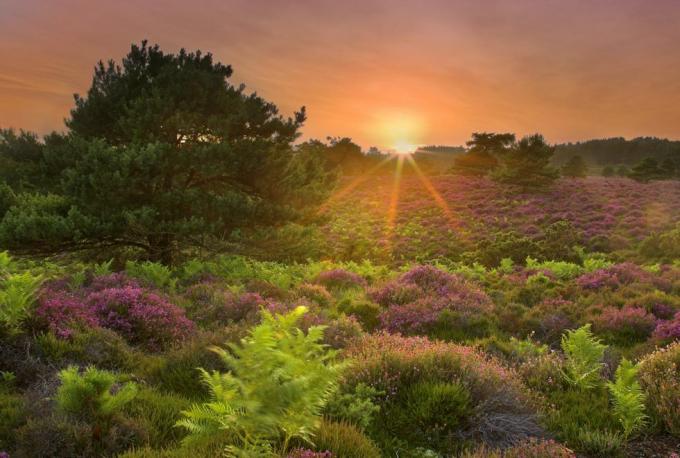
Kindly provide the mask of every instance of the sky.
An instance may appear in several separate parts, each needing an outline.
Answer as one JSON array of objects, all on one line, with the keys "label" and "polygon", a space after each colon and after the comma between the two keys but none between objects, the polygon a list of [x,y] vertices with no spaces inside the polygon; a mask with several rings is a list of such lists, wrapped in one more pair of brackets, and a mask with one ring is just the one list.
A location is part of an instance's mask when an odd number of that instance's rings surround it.
[{"label": "sky", "polygon": [[0,0],[0,127],[24,128],[42,133],[65,129],[63,121],[73,104],[73,93],[86,93],[96,61],[122,58],[132,44],[146,38],[168,52],[183,48],[212,52],[217,60],[234,67],[232,79],[276,104],[286,116],[305,104],[309,117],[303,129],[304,139],[347,135],[365,147],[392,148],[399,145],[462,144],[475,131],[511,131],[520,135],[541,132],[553,143],[592,138],[654,136],[680,139],[680,1],[672,0],[459,0],[148,0],[144,1],[48,0]]}]

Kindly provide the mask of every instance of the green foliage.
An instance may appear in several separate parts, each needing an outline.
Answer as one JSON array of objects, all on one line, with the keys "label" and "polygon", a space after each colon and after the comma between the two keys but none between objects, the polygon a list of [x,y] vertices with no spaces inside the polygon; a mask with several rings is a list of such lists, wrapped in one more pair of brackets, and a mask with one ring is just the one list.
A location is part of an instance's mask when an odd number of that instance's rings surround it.
[{"label": "green foliage", "polygon": [[124,408],[126,415],[140,422],[148,432],[148,444],[156,448],[174,446],[184,437],[184,430],[175,427],[179,412],[190,408],[191,400],[176,394],[162,393],[151,388],[146,387],[139,390],[133,402],[126,404]]},{"label": "green foliage", "polygon": [[363,291],[359,290],[347,290],[337,302],[338,310],[348,315],[353,315],[361,324],[366,331],[371,331],[379,325],[379,316],[381,309],[379,305],[368,299]]},{"label": "green foliage", "polygon": [[31,306],[35,300],[42,281],[42,277],[33,275],[27,271],[19,274],[10,274],[3,279],[0,291],[0,325],[6,329],[11,333],[16,333],[20,332],[22,323],[29,315]]},{"label": "green foliage", "polygon": [[311,326],[307,334],[294,327],[306,310],[303,306],[288,314],[275,316],[263,311],[263,322],[251,330],[248,336],[241,341],[241,345],[229,345],[231,353],[223,349],[215,348],[230,370],[226,373],[201,371],[202,380],[210,389],[210,401],[193,407],[183,412],[184,418],[176,423],[190,432],[184,441],[185,445],[212,443],[229,444],[230,452],[237,456],[253,448],[282,439],[281,449],[285,451],[292,437],[310,442],[314,430],[319,424],[321,412],[337,386],[338,379],[346,364],[335,362],[335,352],[327,350],[320,342],[323,337],[323,327]]},{"label": "green foliage", "polygon": [[[393,400],[384,406],[382,415],[385,419],[385,424],[391,436],[397,437],[411,448],[416,447],[422,447],[436,450],[441,453],[450,454],[458,451],[463,442],[454,434],[464,428],[473,412],[471,396],[469,390],[459,382],[441,382],[422,380],[404,388]],[[385,431],[378,431],[370,430],[379,437],[383,437],[381,441],[389,440],[384,438]]]},{"label": "green foliage", "polygon": [[113,272],[112,271],[111,267],[113,263],[113,259],[110,259],[110,260],[99,263],[94,265],[92,271],[93,269],[93,274],[96,276],[104,276],[109,274]]},{"label": "green foliage", "polygon": [[565,365],[563,373],[566,381],[570,384],[581,389],[591,389],[601,381],[600,372],[603,366],[602,361],[606,347],[592,334],[589,323],[575,330],[570,330],[562,337],[561,346],[566,358]]},{"label": "green foliage", "polygon": [[536,134],[531,136],[527,136],[518,141],[515,146],[500,156],[500,165],[492,174],[492,178],[501,183],[517,186],[521,191],[536,191],[548,187],[559,175],[558,171],[551,167],[550,164],[555,148],[548,145],[540,134]]},{"label": "green foliage", "polygon": [[159,263],[150,261],[140,262],[128,261],[125,266],[125,270],[129,275],[157,288],[169,290],[174,290],[176,285],[176,280],[171,269],[164,265]]},{"label": "green foliage", "polygon": [[585,177],[587,173],[588,169],[587,164],[583,158],[583,157],[579,155],[575,155],[570,158],[562,167],[561,172],[563,176],[568,177],[574,178],[579,177]]},{"label": "green foliage", "polygon": [[326,417],[336,421],[342,421],[350,423],[363,430],[367,429],[371,423],[375,414],[380,411],[380,406],[373,402],[376,398],[385,394],[385,393],[363,383],[359,383],[349,392],[338,391],[329,400],[324,411]]},{"label": "green foliage", "polygon": [[646,398],[639,383],[636,378],[639,368],[623,357],[615,374],[615,382],[607,382],[607,386],[613,399],[614,414],[618,419],[623,429],[624,438],[628,438],[633,433],[640,430],[646,424],[645,405]]},{"label": "green foliage", "polygon": [[580,450],[586,453],[592,454],[596,456],[608,457],[619,456],[622,450],[625,440],[623,436],[618,432],[580,429],[575,441],[575,446]]},{"label": "green foliage", "polygon": [[62,411],[87,420],[105,424],[127,404],[134,399],[138,391],[136,384],[130,382],[117,386],[117,376],[111,372],[100,370],[92,366],[86,368],[82,375],[77,366],[71,366],[59,372],[59,378],[61,383],[56,395],[57,404]]},{"label": "green foliage", "polygon": [[315,448],[322,451],[330,451],[335,457],[352,458],[379,458],[382,456],[377,446],[355,426],[348,423],[338,422],[334,422],[323,420],[319,425],[315,432],[314,438]]},{"label": "green foliage", "polygon": [[0,450],[9,450],[13,448],[16,438],[16,429],[26,422],[26,405],[23,397],[19,394],[14,392],[6,387],[6,382],[0,383]]},{"label": "green foliage", "polygon": [[628,175],[631,178],[637,181],[644,182],[668,178],[667,173],[659,165],[658,161],[651,157],[647,157],[633,167]]},{"label": "green foliage", "polygon": [[638,248],[639,252],[646,259],[667,262],[671,262],[680,258],[680,224],[677,224],[674,228],[667,231],[650,235],[641,242]]},{"label": "green foliage", "polygon": [[473,133],[470,141],[466,142],[468,148],[465,154],[461,154],[456,156],[450,171],[456,174],[471,176],[483,176],[494,170],[498,167],[498,156],[501,156],[509,150],[513,145],[515,141],[515,135],[508,133],[497,134],[493,133]]}]

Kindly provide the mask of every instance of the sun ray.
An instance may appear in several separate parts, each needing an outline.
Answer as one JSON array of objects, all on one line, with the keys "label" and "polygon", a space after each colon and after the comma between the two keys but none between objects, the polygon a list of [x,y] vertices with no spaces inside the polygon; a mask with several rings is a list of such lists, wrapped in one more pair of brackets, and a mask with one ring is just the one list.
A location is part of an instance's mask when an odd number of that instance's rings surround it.
[{"label": "sun ray", "polygon": [[388,209],[387,214],[386,237],[388,252],[392,253],[392,239],[395,227],[399,201],[401,182],[404,159],[404,155],[399,155],[397,158],[397,162],[395,170],[393,186]]},{"label": "sun ray", "polygon": [[444,199],[436,189],[432,183],[422,171],[412,156],[407,156],[409,163],[415,171],[418,178],[433,198],[435,202],[440,208],[449,222],[452,229],[460,229],[460,223],[453,213]]},{"label": "sun ray", "polygon": [[330,206],[334,202],[340,199],[348,194],[358,186],[372,176],[372,174],[392,160],[394,156],[390,155],[360,175],[354,178],[348,185],[334,193],[319,207],[318,214],[324,213]]}]

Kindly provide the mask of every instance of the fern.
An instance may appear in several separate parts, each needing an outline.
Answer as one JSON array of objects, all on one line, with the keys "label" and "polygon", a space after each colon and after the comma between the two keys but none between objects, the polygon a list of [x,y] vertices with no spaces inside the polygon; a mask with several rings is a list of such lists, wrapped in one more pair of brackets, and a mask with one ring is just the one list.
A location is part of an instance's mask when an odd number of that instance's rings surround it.
[{"label": "fern", "polygon": [[133,277],[140,279],[158,288],[165,289],[172,291],[175,289],[177,280],[173,276],[171,269],[159,263],[148,261],[142,263],[130,261],[127,261],[125,268],[127,273]]},{"label": "fern", "polygon": [[600,380],[600,372],[603,366],[602,361],[606,345],[602,344],[592,333],[590,329],[590,324],[586,324],[580,328],[569,331],[562,337],[561,346],[566,358],[563,374],[566,381],[570,384],[581,389],[589,389],[594,387]]},{"label": "fern", "polygon": [[6,277],[0,290],[0,325],[8,329],[10,333],[17,333],[21,331],[21,325],[28,316],[30,307],[35,300],[42,280],[41,276],[34,276],[29,272],[25,272],[21,274],[11,274]]},{"label": "fern", "polygon": [[112,273],[111,267],[113,263],[113,259],[108,260],[101,263],[93,265],[93,272],[95,276],[104,276]]},{"label": "fern", "polygon": [[90,420],[104,420],[108,419],[121,410],[123,406],[134,399],[137,393],[137,386],[132,382],[126,383],[117,388],[114,394],[112,390],[117,381],[116,375],[110,372],[98,369],[94,367],[89,367],[81,374],[77,366],[71,366],[59,372],[59,376],[61,383],[56,396],[57,405],[64,412]]},{"label": "fern", "polygon": [[622,425],[624,434],[626,438],[643,427],[647,421],[647,417],[645,413],[645,407],[646,397],[641,387],[636,378],[637,377],[638,367],[626,359],[623,358],[615,374],[615,382],[607,382],[607,386],[613,399],[613,408],[614,414]]},{"label": "fern", "polygon": [[321,411],[336,388],[338,379],[347,363],[335,362],[336,352],[328,350],[320,341],[323,336],[323,327],[311,327],[307,334],[294,327],[306,310],[303,306],[286,315],[272,315],[263,311],[263,322],[251,330],[248,337],[242,340],[240,345],[229,345],[229,351],[216,347],[212,349],[219,354],[231,371],[224,373],[200,369],[202,381],[210,390],[210,402],[195,405],[183,413],[184,418],[176,423],[189,432],[184,441],[185,445],[229,444],[228,453],[232,456],[249,456],[249,450],[261,450],[264,444],[282,440],[282,451],[286,450],[290,440],[296,438],[310,442],[321,417]]}]

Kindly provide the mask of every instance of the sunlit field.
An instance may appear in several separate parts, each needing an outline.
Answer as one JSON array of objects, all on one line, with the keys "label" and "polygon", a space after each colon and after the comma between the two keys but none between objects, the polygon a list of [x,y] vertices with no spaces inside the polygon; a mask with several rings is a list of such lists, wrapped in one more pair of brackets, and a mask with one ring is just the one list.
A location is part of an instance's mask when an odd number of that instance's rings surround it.
[{"label": "sunlit field", "polygon": [[[331,1],[277,2],[270,0],[116,2],[8,0],[0,2],[0,458],[680,458],[680,53],[680,7],[672,2],[634,0],[562,2]],[[162,44],[129,40],[148,35]]]}]

